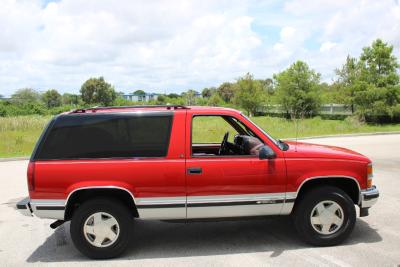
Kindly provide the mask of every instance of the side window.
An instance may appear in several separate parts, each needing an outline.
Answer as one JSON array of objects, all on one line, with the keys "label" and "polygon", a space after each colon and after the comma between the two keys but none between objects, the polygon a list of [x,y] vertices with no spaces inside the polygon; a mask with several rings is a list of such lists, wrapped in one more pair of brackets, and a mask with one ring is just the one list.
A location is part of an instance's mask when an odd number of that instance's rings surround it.
[{"label": "side window", "polygon": [[[240,155],[257,156],[259,151],[263,144],[261,140],[247,127],[235,118],[228,116],[221,116],[201,115],[193,117],[192,122],[192,141],[191,146],[192,156],[196,157],[223,156],[236,156]],[[224,140],[227,133],[228,135],[228,139]]]},{"label": "side window", "polygon": [[130,149],[135,157],[161,157],[167,155],[172,121],[172,116],[155,116],[153,117],[142,117],[132,118],[128,120],[128,130],[131,148]]},{"label": "side window", "polygon": [[234,136],[239,133],[225,120],[220,116],[195,116],[192,121],[192,144],[220,144],[226,132],[229,132],[229,137],[228,141],[233,142]]},{"label": "side window", "polygon": [[68,159],[91,158],[140,157],[162,157],[167,155],[172,121],[172,115],[162,116],[138,116],[130,114],[116,114],[80,115],[69,115],[58,118],[40,146],[38,152],[35,156],[36,159]]}]

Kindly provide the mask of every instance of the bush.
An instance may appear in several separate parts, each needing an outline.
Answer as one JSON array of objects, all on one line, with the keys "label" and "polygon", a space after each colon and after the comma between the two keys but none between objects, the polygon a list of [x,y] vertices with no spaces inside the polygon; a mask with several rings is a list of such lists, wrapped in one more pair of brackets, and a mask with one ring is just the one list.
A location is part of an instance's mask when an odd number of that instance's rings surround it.
[{"label": "bush", "polygon": [[44,104],[40,103],[32,103],[18,104],[5,101],[0,101],[0,117],[22,116],[29,115],[53,115],[72,110],[77,108],[73,105],[65,105],[57,107],[51,108],[47,108]]}]

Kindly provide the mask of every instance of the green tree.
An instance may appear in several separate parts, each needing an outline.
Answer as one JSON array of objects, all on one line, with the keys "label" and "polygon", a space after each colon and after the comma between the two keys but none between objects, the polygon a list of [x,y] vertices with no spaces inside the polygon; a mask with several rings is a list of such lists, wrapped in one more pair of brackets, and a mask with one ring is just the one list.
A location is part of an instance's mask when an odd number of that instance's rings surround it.
[{"label": "green tree", "polygon": [[360,60],[363,66],[364,74],[363,80],[378,87],[384,87],[397,85],[399,82],[399,76],[397,73],[398,64],[397,59],[393,54],[393,46],[383,42],[381,39],[378,39],[373,42],[371,46],[363,48],[363,51],[360,57]]},{"label": "green tree", "polygon": [[167,95],[167,97],[173,99],[180,98],[180,95],[179,95],[175,93],[171,93]]},{"label": "green tree", "polygon": [[47,91],[42,95],[42,100],[48,108],[51,108],[60,106],[62,103],[62,98],[58,91],[54,89],[51,89]]},{"label": "green tree", "polygon": [[136,90],[136,92],[135,90],[133,94],[136,95],[145,95],[146,94],[144,90]]},{"label": "green tree", "polygon": [[76,94],[64,93],[62,96],[62,103],[65,105],[77,105],[79,104],[80,96]]},{"label": "green tree", "polygon": [[336,95],[337,99],[342,103],[347,105],[351,107],[351,112],[354,113],[355,109],[355,103],[354,101],[356,89],[359,87],[355,86],[356,82],[360,80],[361,76],[361,63],[355,58],[351,57],[348,55],[345,63],[340,69],[336,69],[335,72],[338,77],[336,84],[337,88],[339,91],[339,95]]},{"label": "green tree", "polygon": [[341,70],[336,72],[339,78],[338,83],[340,86],[340,92],[356,111],[361,120],[380,122],[400,118],[400,94],[399,75],[397,72],[399,65],[396,58],[393,54],[393,46],[389,45],[378,38],[368,47],[363,48],[363,51],[358,60],[353,58],[347,59]]},{"label": "green tree", "polygon": [[259,80],[254,80],[254,77],[249,73],[238,79],[237,84],[237,88],[235,92],[234,102],[244,109],[245,109],[248,115],[253,115],[260,110],[266,99],[266,95],[262,85]]},{"label": "green tree", "polygon": [[224,101],[228,103],[232,102],[233,98],[234,98],[237,87],[235,84],[227,82],[222,83],[217,89],[217,91],[220,96]]},{"label": "green tree", "polygon": [[23,88],[18,90],[11,96],[11,100],[13,103],[20,104],[32,103],[39,102],[40,98],[40,93],[39,93],[35,90],[31,88]]},{"label": "green tree", "polygon": [[215,93],[211,95],[212,96],[208,98],[207,105],[210,106],[222,106],[224,103],[223,99],[219,96],[220,95]]},{"label": "green tree", "polygon": [[276,91],[279,103],[285,112],[293,118],[303,117],[307,115],[312,115],[317,114],[320,103],[320,99],[319,95],[320,91],[320,74],[309,68],[309,67],[305,62],[297,61],[287,69],[273,76],[276,82]]},{"label": "green tree", "polygon": [[[171,97],[167,96],[166,100],[166,104],[175,105],[185,105],[185,99],[182,97],[178,95],[178,97]],[[174,96],[177,94],[173,94]]]},{"label": "green tree", "polygon": [[167,98],[165,95],[158,95],[157,98],[157,104],[166,104]]},{"label": "green tree", "polygon": [[211,88],[205,88],[201,91],[203,92],[201,93],[203,98],[209,98],[218,90],[214,87],[209,87]]},{"label": "green tree", "polygon": [[92,104],[99,103],[106,106],[110,105],[116,98],[116,93],[112,85],[106,82],[102,76],[98,78],[91,78],[86,81],[82,86],[80,90],[83,101],[87,104]]},{"label": "green tree", "polygon": [[186,92],[182,93],[182,97],[184,98],[186,105],[195,105],[196,103],[196,98],[198,97],[199,93],[196,91],[191,89]]},{"label": "green tree", "polygon": [[274,88],[273,79],[269,78],[268,78],[264,80],[259,80],[262,85],[264,90],[269,94],[273,94],[274,90]]}]

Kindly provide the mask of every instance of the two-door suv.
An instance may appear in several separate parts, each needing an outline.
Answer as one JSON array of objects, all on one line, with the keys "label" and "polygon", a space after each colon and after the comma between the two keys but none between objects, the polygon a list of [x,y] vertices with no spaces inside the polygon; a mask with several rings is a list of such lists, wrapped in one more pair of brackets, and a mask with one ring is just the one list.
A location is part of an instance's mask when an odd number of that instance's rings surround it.
[{"label": "two-door suv", "polygon": [[368,210],[377,200],[379,193],[372,183],[372,166],[369,158],[345,148],[275,140],[240,112],[232,109],[207,107],[163,106],[132,106],[128,107],[100,107],[76,110],[56,116],[51,121],[38,141],[29,163],[27,176],[29,192],[29,197],[19,202],[16,207],[25,215],[56,219],[51,225],[53,229],[67,221],[71,221],[70,232],[74,245],[85,255],[92,258],[110,258],[120,255],[127,247],[132,236],[134,218],[154,220],[182,220],[244,217],[274,215],[292,215],[295,227],[302,238],[311,245],[326,246],[338,244],[347,238],[352,231],[356,220],[356,204],[360,209],[360,216],[368,216]]}]

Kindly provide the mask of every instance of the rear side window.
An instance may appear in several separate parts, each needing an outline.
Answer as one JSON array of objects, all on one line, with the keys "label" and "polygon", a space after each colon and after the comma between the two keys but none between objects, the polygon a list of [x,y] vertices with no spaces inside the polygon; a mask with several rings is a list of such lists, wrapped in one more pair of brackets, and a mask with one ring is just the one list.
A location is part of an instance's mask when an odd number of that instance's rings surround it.
[{"label": "rear side window", "polygon": [[44,160],[53,159],[105,158],[132,157],[163,157],[167,155],[171,129],[172,119],[172,114],[168,113],[164,114],[131,114],[80,114],[60,116],[49,129],[39,147],[34,159]]}]

